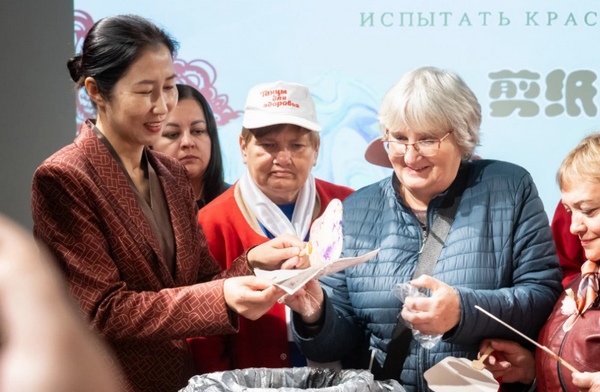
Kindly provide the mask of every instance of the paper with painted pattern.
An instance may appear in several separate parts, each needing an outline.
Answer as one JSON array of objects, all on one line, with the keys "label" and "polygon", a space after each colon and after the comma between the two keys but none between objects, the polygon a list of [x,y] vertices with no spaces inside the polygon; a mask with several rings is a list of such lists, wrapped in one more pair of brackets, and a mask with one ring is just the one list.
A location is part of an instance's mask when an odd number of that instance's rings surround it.
[{"label": "paper with painted pattern", "polygon": [[311,226],[309,240],[304,251],[308,253],[311,266],[306,269],[279,270],[269,271],[255,269],[256,276],[271,280],[289,294],[293,294],[311,279],[317,278],[340,271],[348,267],[362,263],[374,257],[379,249],[374,250],[358,257],[340,258],[343,245],[342,215],[343,211],[341,200],[333,199],[329,204],[322,216],[316,219]]}]

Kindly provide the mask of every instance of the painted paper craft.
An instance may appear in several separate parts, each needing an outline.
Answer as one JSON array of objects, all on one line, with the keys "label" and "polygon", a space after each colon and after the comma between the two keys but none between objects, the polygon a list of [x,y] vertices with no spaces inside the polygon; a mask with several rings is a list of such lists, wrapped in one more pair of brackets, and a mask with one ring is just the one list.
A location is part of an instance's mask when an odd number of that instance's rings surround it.
[{"label": "painted paper craft", "polygon": [[339,258],[342,251],[343,240],[342,221],[343,210],[341,201],[338,199],[333,199],[328,205],[323,215],[315,220],[312,225],[310,231],[309,241],[307,245],[308,253],[311,266],[319,266]]},{"label": "painted paper craft", "polygon": [[310,280],[340,271],[350,266],[362,263],[377,255],[377,249],[358,257],[340,258],[343,244],[342,217],[343,210],[341,200],[333,199],[329,204],[322,216],[316,219],[311,226],[309,239],[306,248],[300,253],[307,252],[311,265],[308,269],[278,270],[270,271],[254,269],[256,276],[272,280],[277,285],[283,289],[289,294],[293,294]]}]

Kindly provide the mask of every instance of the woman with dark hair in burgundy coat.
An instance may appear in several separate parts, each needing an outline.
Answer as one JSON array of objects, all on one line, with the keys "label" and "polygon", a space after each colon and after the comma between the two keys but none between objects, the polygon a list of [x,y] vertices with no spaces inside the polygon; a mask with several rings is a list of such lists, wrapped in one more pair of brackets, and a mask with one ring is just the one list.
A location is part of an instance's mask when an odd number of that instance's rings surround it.
[{"label": "woman with dark hair in burgundy coat", "polygon": [[71,293],[92,325],[112,346],[127,378],[128,391],[174,391],[182,388],[194,373],[192,359],[185,339],[192,336],[234,333],[238,326],[237,313],[251,319],[259,318],[284,294],[282,290],[252,275],[252,267],[272,269],[297,265],[302,242],[290,236],[277,238],[243,253],[229,269],[223,272],[209,253],[204,236],[196,220],[196,201],[184,167],[174,159],[147,148],[160,138],[167,116],[177,102],[173,61],[175,42],[163,31],[147,20],[136,16],[116,16],[103,19],[95,24],[86,37],[81,54],[69,59],[68,66],[73,80],[86,91],[97,110],[97,119],[85,121],[73,144],[65,147],[43,162],[34,175],[32,201],[35,237],[48,247],[66,275]]}]

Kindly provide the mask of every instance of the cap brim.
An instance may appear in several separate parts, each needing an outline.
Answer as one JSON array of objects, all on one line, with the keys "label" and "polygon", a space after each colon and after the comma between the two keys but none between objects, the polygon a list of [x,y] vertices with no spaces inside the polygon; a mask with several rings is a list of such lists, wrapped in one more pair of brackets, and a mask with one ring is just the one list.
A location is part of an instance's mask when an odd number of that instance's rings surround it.
[{"label": "cap brim", "polygon": [[251,110],[246,110],[243,121],[243,126],[248,129],[253,129],[280,124],[293,124],[309,130],[318,132],[322,130],[322,126],[319,124],[299,117],[286,114],[266,114],[263,112],[255,114]]},{"label": "cap brim", "polygon": [[364,155],[366,160],[370,163],[380,166],[388,168],[393,168],[383,144],[382,137],[379,137],[371,141],[366,150]]}]

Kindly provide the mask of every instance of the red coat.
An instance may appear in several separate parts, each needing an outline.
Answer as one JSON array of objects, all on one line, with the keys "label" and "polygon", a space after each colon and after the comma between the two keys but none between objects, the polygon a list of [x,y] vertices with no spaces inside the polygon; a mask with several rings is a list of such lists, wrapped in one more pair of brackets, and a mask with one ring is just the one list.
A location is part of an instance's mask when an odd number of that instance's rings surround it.
[{"label": "red coat", "polygon": [[[254,322],[241,317],[239,333],[222,338],[196,339],[190,341],[198,372],[202,373],[223,370],[253,367],[261,367],[278,368],[291,366],[285,312],[285,305],[275,304],[270,311]],[[255,230],[244,216],[235,198],[237,183],[202,209],[199,213],[198,219],[205,232],[210,252],[223,268],[230,266],[233,260],[245,251],[248,247],[266,242],[268,238],[260,231]],[[322,214],[330,201],[335,198],[343,200],[354,190],[316,179],[316,192],[320,200],[320,209],[313,218],[315,219]]]},{"label": "red coat", "polygon": [[[562,327],[569,316],[562,313],[562,305],[567,293],[563,292],[556,304],[546,323],[540,332],[538,342],[556,354],[580,372],[600,372],[600,327],[600,308],[592,306],[576,321],[571,330],[565,332]],[[575,391],[580,390],[572,384],[572,372],[544,350],[537,348],[535,353],[537,384],[537,392]],[[581,279],[581,274],[577,274],[570,284],[570,288],[577,293]]]},{"label": "red coat", "polygon": [[571,217],[567,212],[563,204],[559,203],[556,208],[551,225],[552,232],[561,266],[563,273],[563,278],[562,285],[566,288],[573,279],[581,274],[581,266],[586,260],[584,252],[578,237],[570,232]]},{"label": "red coat", "polygon": [[223,281],[214,278],[251,273],[244,257],[234,263],[231,270],[219,275],[220,267],[209,254],[205,238],[197,222],[195,199],[184,168],[175,160],[148,150],[148,159],[158,175],[168,205],[176,244],[175,275],[171,275],[154,235],[121,168],[104,145],[85,124],[74,143],[62,149],[49,158],[36,170],[33,181],[32,208],[35,235],[53,254],[68,280],[70,291],[91,324],[112,346],[127,378],[129,391],[150,391],[171,392],[184,387],[194,372],[192,359],[185,341],[186,337],[236,332],[237,318],[226,306],[223,295]]}]

